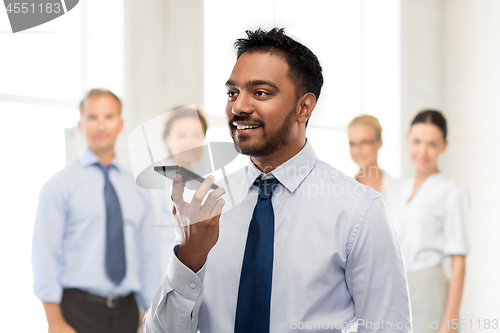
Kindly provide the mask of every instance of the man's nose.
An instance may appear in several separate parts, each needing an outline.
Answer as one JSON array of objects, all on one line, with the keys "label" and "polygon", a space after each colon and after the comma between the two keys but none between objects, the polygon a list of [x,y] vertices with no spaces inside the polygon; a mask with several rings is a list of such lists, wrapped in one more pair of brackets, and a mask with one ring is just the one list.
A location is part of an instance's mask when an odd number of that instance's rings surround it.
[{"label": "man's nose", "polygon": [[252,104],[251,101],[251,97],[248,93],[242,92],[240,92],[240,93],[232,105],[232,113],[239,116],[242,114],[249,114],[253,113],[254,109]]},{"label": "man's nose", "polygon": [[99,119],[97,123],[97,127],[99,130],[103,130],[105,127],[105,119]]}]

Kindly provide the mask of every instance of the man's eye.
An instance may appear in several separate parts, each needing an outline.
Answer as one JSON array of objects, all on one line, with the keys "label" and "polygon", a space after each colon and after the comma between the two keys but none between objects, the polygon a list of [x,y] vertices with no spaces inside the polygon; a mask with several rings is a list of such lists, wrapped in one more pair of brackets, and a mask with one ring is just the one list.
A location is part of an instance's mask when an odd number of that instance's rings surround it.
[{"label": "man's eye", "polygon": [[231,97],[235,97],[237,96],[237,92],[233,91],[228,91],[227,94],[231,99]]},{"label": "man's eye", "polygon": [[266,96],[269,94],[263,91],[258,91],[257,90],[256,95],[260,97]]}]

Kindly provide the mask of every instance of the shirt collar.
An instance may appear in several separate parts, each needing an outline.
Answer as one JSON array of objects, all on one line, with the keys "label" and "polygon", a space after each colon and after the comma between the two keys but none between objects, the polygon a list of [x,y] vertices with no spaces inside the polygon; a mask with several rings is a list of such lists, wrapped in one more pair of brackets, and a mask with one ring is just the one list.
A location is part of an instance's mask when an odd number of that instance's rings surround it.
[{"label": "shirt collar", "polygon": [[[101,163],[101,162],[96,154],[87,147],[84,147],[80,152],[77,157],[77,160],[81,167],[85,168],[89,166],[93,165],[97,163]],[[110,164],[113,167],[118,171],[122,170],[117,160],[116,155],[112,160]]]},{"label": "shirt collar", "polygon": [[[317,161],[317,157],[312,146],[307,139],[306,143],[302,150],[290,159],[275,169],[270,173],[291,192],[293,193],[301,183],[307,176],[310,173]],[[247,171],[246,187],[249,191],[255,180],[259,175],[263,174],[252,161],[250,158],[249,161]]]}]

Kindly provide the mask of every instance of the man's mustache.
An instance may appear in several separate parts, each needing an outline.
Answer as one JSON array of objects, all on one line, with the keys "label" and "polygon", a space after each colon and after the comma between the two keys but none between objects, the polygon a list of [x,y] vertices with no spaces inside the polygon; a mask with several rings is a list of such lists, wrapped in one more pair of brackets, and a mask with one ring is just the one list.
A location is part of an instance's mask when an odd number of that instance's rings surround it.
[{"label": "man's mustache", "polygon": [[234,115],[229,121],[229,125],[232,126],[233,126],[233,122],[249,122],[260,126],[264,126],[264,122],[262,120],[250,117],[251,116],[241,117],[243,116]]}]

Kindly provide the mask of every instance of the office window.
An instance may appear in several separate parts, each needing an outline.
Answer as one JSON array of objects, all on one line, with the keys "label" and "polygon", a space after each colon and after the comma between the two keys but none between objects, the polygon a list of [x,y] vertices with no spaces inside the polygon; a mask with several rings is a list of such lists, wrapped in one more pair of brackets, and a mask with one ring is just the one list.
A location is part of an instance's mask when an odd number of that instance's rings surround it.
[{"label": "office window", "polygon": [[108,1],[104,4],[98,0],[80,1],[74,9],[59,18],[37,27],[14,34],[10,33],[9,21],[5,10],[0,10],[0,44],[2,48],[0,55],[0,147],[2,154],[0,173],[2,180],[2,198],[0,244],[3,289],[1,311],[9,317],[2,325],[2,331],[17,332],[21,324],[22,331],[37,333],[47,332],[47,326],[42,304],[32,293],[31,246],[38,195],[44,183],[54,174],[66,165],[65,129],[74,127],[79,120],[78,103],[86,89],[96,86],[103,86],[123,95],[123,5],[119,0]]},{"label": "office window", "polygon": [[[384,147],[380,150],[379,161],[380,166],[396,177],[400,177],[400,93],[399,89],[400,75],[400,45],[399,0],[309,0],[306,7],[302,0],[255,0],[250,7],[249,2],[236,2],[228,0],[205,1],[205,97],[207,114],[222,116],[226,101],[224,84],[229,76],[236,59],[233,44],[236,38],[245,37],[244,30],[253,30],[259,27],[267,29],[277,26],[286,28],[287,33],[307,45],[318,57],[322,65],[325,81],[317,107],[312,116],[307,132],[319,158],[324,160],[350,175],[354,175],[357,168],[350,158],[348,150],[346,126],[353,117],[365,113],[377,116],[384,128]],[[226,135],[226,140],[232,140]]]}]

